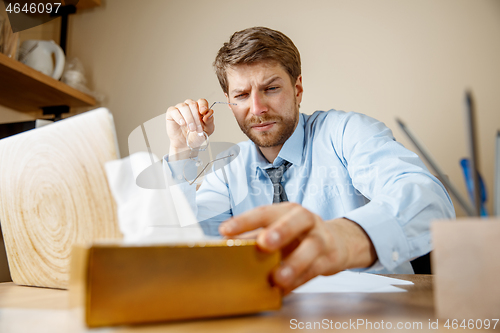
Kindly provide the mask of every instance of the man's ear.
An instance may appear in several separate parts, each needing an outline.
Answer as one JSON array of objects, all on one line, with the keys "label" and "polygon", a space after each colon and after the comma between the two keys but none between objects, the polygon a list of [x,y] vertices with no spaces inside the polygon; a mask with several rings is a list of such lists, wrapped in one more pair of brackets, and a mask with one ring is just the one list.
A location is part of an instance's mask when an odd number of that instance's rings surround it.
[{"label": "man's ear", "polygon": [[[227,103],[230,103],[229,97],[227,93],[224,93],[225,97],[226,97]],[[228,108],[232,110],[229,104],[227,104]]]},{"label": "man's ear", "polygon": [[303,91],[302,79],[302,75],[299,75],[296,81],[295,85],[294,89],[295,88],[296,99],[299,105],[300,105],[302,99]]}]

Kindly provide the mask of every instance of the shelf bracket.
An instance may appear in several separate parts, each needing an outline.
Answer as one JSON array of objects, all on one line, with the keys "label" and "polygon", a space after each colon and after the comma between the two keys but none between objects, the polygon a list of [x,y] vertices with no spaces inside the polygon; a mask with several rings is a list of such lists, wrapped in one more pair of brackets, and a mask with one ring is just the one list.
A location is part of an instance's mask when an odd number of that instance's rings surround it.
[{"label": "shelf bracket", "polygon": [[69,113],[70,109],[70,107],[66,105],[60,105],[58,106],[54,106],[42,107],[43,113],[43,115],[54,115],[54,121],[58,121],[62,119],[62,114],[65,113]]}]

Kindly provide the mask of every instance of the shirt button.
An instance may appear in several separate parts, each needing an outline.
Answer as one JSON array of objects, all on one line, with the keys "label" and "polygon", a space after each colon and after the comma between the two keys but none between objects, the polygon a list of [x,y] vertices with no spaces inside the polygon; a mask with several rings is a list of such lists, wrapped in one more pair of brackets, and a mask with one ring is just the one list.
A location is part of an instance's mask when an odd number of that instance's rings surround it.
[{"label": "shirt button", "polygon": [[177,175],[177,179],[182,180],[182,175],[178,174],[180,175]]},{"label": "shirt button", "polygon": [[396,251],[395,250],[392,254],[392,257],[393,261],[397,261],[399,258],[399,253]]}]

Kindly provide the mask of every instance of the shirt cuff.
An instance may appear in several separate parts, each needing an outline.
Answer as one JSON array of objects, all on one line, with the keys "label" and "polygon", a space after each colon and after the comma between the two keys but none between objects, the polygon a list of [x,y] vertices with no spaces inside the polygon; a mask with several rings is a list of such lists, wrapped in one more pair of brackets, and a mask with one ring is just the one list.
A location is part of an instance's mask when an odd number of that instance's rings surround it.
[{"label": "shirt cuff", "polygon": [[168,154],[163,157],[166,172],[169,173],[170,179],[173,182],[170,184],[178,184],[194,180],[196,178],[198,169],[196,165],[196,159],[188,159],[180,160],[169,162],[168,159]]},{"label": "shirt cuff", "polygon": [[379,203],[373,201],[344,215],[343,217],[353,221],[362,227],[369,237],[376,251],[378,258],[377,262],[367,270],[376,270],[380,269],[380,264],[387,270],[392,271],[401,264],[411,259],[410,254],[410,248],[405,234],[401,226],[393,216],[387,213]]}]

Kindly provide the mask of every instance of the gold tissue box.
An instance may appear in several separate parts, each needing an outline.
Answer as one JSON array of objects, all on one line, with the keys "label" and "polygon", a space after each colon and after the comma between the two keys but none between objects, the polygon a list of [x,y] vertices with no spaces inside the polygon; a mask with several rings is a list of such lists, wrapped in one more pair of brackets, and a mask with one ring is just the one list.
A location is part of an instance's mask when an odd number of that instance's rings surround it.
[{"label": "gold tissue box", "polygon": [[219,240],[204,242],[139,246],[97,243],[90,246],[75,246],[72,253],[70,277],[70,294],[72,306],[84,306],[86,324],[90,327],[191,319],[246,314],[281,308],[281,290],[270,285],[270,272],[281,262],[279,253],[264,253],[258,250],[254,240]]}]

